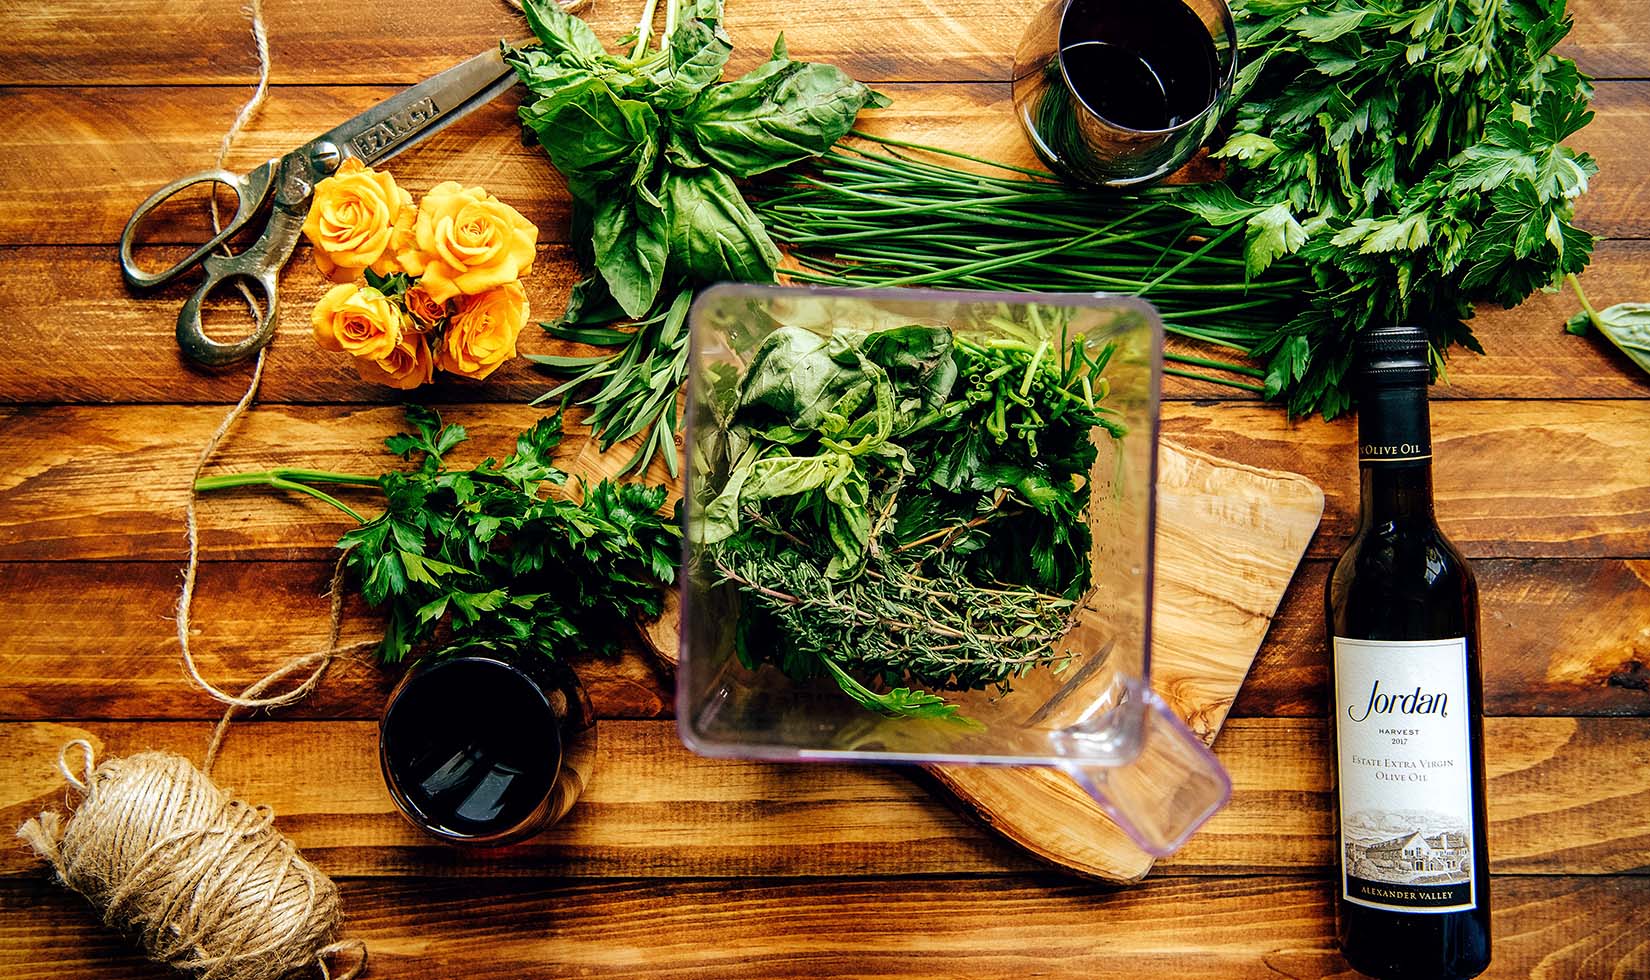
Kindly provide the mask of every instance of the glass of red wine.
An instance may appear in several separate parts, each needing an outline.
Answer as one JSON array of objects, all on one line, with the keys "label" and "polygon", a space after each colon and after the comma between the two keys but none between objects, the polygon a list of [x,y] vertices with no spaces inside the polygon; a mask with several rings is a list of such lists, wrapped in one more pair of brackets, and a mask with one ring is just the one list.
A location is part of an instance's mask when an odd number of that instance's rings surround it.
[{"label": "glass of red wine", "polygon": [[596,744],[594,717],[587,695],[570,668],[541,656],[511,653],[447,656],[427,659],[410,668],[392,691],[380,723],[380,762],[394,804],[407,819],[431,836],[453,843],[495,846],[518,842],[554,824],[569,811],[590,777]]},{"label": "glass of red wine", "polygon": [[1039,13],[1022,39],[1016,58],[1012,89],[1017,114],[1038,156],[1057,174],[1077,182],[1116,187],[1144,184],[1165,177],[1186,163],[1210,136],[1224,109],[1235,74],[1237,39],[1232,17],[1224,0],[1055,0]]}]

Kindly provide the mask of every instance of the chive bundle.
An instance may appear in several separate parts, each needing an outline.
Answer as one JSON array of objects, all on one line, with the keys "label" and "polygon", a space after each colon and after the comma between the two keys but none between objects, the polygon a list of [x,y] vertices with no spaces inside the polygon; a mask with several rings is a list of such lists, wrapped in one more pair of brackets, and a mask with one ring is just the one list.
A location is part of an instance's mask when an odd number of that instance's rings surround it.
[{"label": "chive bundle", "polygon": [[[1068,187],[1043,173],[951,151],[856,133],[882,149],[840,143],[794,179],[777,187],[753,206],[775,241],[785,246],[797,267],[787,272],[795,282],[855,286],[924,286],[1015,291],[1107,292],[1141,296],[1154,304],[1168,334],[1248,356],[1298,307],[1311,281],[1299,264],[1281,262],[1260,277],[1247,278],[1240,223],[1218,228],[1176,206],[1172,186],[1116,194]],[[1265,371],[1250,365],[1169,350],[1165,372],[1261,393]],[[992,168],[1003,175],[981,174],[927,162],[895,147],[966,160]]]}]

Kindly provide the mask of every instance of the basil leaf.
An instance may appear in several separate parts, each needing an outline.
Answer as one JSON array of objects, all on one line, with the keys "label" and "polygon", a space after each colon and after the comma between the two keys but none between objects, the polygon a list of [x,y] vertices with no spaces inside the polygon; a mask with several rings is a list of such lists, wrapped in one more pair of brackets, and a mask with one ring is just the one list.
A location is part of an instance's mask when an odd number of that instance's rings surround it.
[{"label": "basil leaf", "polygon": [[[561,319],[552,325],[546,324],[546,328],[555,331],[568,331],[587,330],[604,327],[624,317],[623,311],[613,298],[604,278],[598,275],[585,278],[576,284],[571,291],[566,309]],[[605,343],[619,343],[620,339],[607,339]]]},{"label": "basil leaf", "polygon": [[732,49],[731,43],[718,26],[699,19],[680,24],[672,37],[669,52],[669,70],[652,102],[666,110],[679,110],[689,105],[705,90],[719,81]]},{"label": "basil leaf", "polygon": [[585,21],[570,14],[553,0],[526,0],[522,5],[523,13],[532,31],[552,54],[568,54],[586,62],[593,62],[607,57],[607,53],[594,32]]},{"label": "basil leaf", "polygon": [[662,191],[670,216],[671,262],[701,282],[733,281],[772,282],[781,255],[729,176],[711,167],[699,171],[670,173]]},{"label": "basil leaf", "polygon": [[570,189],[592,203],[596,203],[595,185],[606,182],[639,183],[651,170],[655,156],[659,117],[645,102],[620,98],[601,79],[587,77],[521,109],[522,121],[532,130],[558,170],[568,179]]},{"label": "basil leaf", "polygon": [[613,193],[606,196],[597,204],[593,218],[593,238],[596,265],[612,296],[628,316],[639,319],[652,307],[663,281],[669,250],[667,218],[663,209],[631,195]]},{"label": "basil leaf", "polygon": [[1595,319],[1584,311],[1569,320],[1565,329],[1572,334],[1585,334],[1589,325],[1595,326],[1630,359],[1646,372],[1650,372],[1650,303],[1627,302],[1614,305],[1598,311]]},{"label": "basil leaf", "polygon": [[938,410],[949,399],[958,375],[951,332],[947,328],[909,325],[869,334],[860,348],[866,358],[885,369],[898,394],[898,409],[902,416],[901,424],[908,424],[919,411]]},{"label": "basil leaf", "polygon": [[663,154],[666,161],[676,168],[686,170],[698,170],[711,166],[711,162],[702,154],[694,142],[690,131],[677,128],[673,128],[666,139]]},{"label": "basil leaf", "polygon": [[772,60],[737,80],[711,88],[692,107],[686,119],[703,154],[736,176],[749,177],[822,154],[849,131],[862,107],[885,107],[889,101],[833,66],[791,61],[782,57]]}]

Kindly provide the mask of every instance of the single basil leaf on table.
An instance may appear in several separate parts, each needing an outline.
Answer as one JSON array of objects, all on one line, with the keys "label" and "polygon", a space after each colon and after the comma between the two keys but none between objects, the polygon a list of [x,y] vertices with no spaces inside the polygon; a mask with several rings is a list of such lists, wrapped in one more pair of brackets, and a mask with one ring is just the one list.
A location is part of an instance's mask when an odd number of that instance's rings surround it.
[{"label": "single basil leaf on table", "polygon": [[737,177],[750,177],[822,154],[850,130],[861,108],[881,108],[890,102],[833,66],[791,61],[779,56],[741,78],[709,89],[690,109],[687,118],[701,153]]},{"label": "single basil leaf on table", "polygon": [[1627,302],[1614,305],[1598,311],[1596,322],[1585,310],[1567,321],[1566,330],[1570,333],[1580,335],[1587,333],[1590,326],[1597,326],[1599,331],[1644,371],[1650,372],[1650,303]]},{"label": "single basil leaf on table", "polygon": [[614,190],[603,198],[593,213],[593,240],[596,266],[612,297],[629,317],[640,318],[652,307],[663,281],[669,252],[667,217],[664,210],[636,196]]},{"label": "single basil leaf on table", "polygon": [[698,171],[671,173],[665,180],[663,196],[670,214],[671,261],[684,271],[702,282],[726,281],[772,282],[781,256],[762,224],[744,200],[731,178],[713,167]]}]

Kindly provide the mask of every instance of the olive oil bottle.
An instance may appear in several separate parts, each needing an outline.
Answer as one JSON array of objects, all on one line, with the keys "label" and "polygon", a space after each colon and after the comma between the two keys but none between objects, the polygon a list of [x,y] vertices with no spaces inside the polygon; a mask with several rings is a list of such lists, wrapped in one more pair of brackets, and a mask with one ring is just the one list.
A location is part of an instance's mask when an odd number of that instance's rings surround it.
[{"label": "olive oil bottle", "polygon": [[1326,592],[1338,825],[1338,919],[1341,948],[1351,967],[1374,978],[1456,980],[1481,974],[1490,962],[1490,918],[1485,816],[1478,599],[1474,576],[1457,549],[1441,533],[1434,519],[1427,387],[1430,379],[1428,337],[1418,326],[1368,330],[1359,340],[1361,513],[1358,530],[1330,576]]}]

